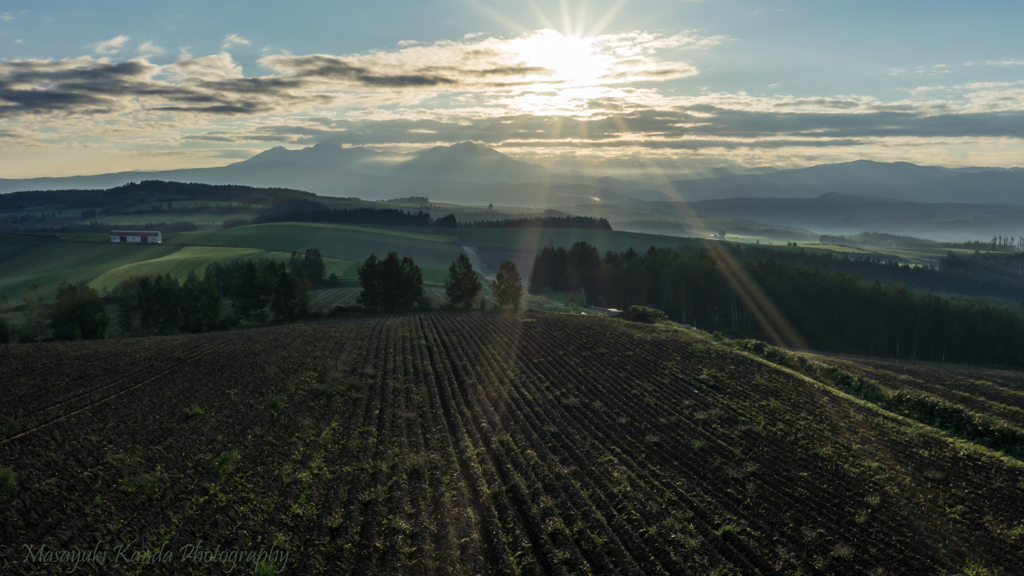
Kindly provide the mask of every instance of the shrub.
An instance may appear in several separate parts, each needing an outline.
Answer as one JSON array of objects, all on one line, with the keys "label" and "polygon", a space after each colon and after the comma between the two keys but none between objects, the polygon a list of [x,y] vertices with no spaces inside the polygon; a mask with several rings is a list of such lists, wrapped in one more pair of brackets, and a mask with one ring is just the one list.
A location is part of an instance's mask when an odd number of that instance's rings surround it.
[{"label": "shrub", "polygon": [[662,311],[655,308],[637,305],[632,305],[620,317],[629,321],[653,324],[662,321],[667,320],[666,314]]},{"label": "shrub", "polygon": [[348,317],[357,315],[365,311],[365,308],[359,305],[335,305],[328,310],[327,315],[330,317]]}]

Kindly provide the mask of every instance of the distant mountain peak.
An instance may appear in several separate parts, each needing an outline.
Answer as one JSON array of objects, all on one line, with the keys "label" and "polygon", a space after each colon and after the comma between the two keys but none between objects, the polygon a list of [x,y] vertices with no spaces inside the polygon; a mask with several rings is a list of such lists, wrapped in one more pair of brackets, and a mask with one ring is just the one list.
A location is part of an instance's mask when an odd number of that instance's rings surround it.
[{"label": "distant mountain peak", "polygon": [[282,146],[277,146],[260,153],[242,162],[244,164],[252,164],[264,162],[283,162],[319,166],[345,167],[379,155],[379,153],[360,147],[343,148],[341,145],[333,143],[318,143],[312,146],[294,150],[287,149]]},{"label": "distant mountain peak", "polygon": [[474,157],[509,158],[504,154],[486,146],[468,141],[446,146],[437,146],[423,151],[417,156],[434,155],[457,155],[465,158]]},{"label": "distant mountain peak", "polygon": [[449,146],[439,146],[422,151],[414,157],[395,166],[392,174],[407,178],[422,178],[434,180],[447,180],[486,183],[491,182],[495,183],[502,182],[512,184],[526,182],[537,182],[545,180],[549,173],[544,167],[517,160],[486,146],[471,142],[462,142]]}]

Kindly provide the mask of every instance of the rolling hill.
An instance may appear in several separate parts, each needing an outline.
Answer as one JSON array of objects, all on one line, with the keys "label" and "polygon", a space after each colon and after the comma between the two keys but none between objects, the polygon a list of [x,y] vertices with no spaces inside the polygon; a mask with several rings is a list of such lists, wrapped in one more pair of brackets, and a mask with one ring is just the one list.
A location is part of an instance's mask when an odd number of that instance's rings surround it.
[{"label": "rolling hill", "polygon": [[[204,335],[14,346],[0,365],[8,423],[0,448],[0,550],[10,573],[39,572],[45,565],[26,558],[24,545],[87,551],[129,544],[141,554],[165,546],[177,553],[149,569],[188,571],[242,569],[296,573],[603,574],[1010,574],[1022,571],[1024,465],[1019,462],[852,398],[825,385],[688,332],[578,316],[435,313],[356,319]],[[188,545],[211,551],[278,551],[274,557],[213,557],[202,567],[177,552]],[[113,551],[101,562],[83,561],[84,571],[132,571]],[[44,567],[61,573],[72,567],[58,562]]]}]

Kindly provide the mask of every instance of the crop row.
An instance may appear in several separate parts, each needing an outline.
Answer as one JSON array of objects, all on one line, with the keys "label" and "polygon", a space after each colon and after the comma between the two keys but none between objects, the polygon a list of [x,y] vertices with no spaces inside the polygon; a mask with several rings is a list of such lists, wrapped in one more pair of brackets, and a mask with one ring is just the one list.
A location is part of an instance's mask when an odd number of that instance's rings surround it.
[{"label": "crop row", "polygon": [[[8,353],[19,361],[0,364],[4,391],[23,399],[21,432],[0,440],[0,467],[15,471],[15,485],[0,495],[0,561],[8,573],[53,573],[53,566],[24,562],[23,544],[45,544],[56,549],[91,549],[96,542],[131,543],[139,550],[199,542],[227,549],[285,548],[291,574],[476,574],[940,573],[981,566],[1013,573],[1021,570],[1024,470],[790,373],[684,333],[600,319],[467,313],[437,313],[356,319],[210,335],[13,347]],[[111,574],[178,573],[188,568],[174,564],[107,566]],[[43,374],[33,395],[30,367]]]}]

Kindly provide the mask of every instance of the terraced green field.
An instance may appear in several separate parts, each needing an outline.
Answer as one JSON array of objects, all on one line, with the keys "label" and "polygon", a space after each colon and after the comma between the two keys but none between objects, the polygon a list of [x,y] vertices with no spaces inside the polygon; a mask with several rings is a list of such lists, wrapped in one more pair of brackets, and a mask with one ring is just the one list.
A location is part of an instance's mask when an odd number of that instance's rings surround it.
[{"label": "terraced green field", "polygon": [[[424,270],[424,282],[436,283],[439,278],[443,279],[448,267],[462,252],[455,235],[425,232],[415,232],[404,229],[364,227],[331,224],[275,223],[239,227],[211,232],[194,232],[169,235],[165,242],[170,244],[201,245],[260,249],[285,252],[295,251],[301,253],[310,247],[319,249],[323,257],[342,261],[363,262],[372,252],[381,257],[394,250],[402,257],[409,256]],[[353,280],[355,275],[353,270],[344,277]]]},{"label": "terraced green field", "polygon": [[109,243],[107,234],[97,233],[68,234],[61,237],[0,234],[0,292],[17,302],[36,283],[50,299],[61,281],[87,283],[102,292],[132,275],[167,274],[182,280],[191,270],[202,271],[211,261],[228,262],[243,258],[269,258],[284,262],[292,251],[303,253],[309,248],[318,248],[325,260],[328,274],[334,273],[344,280],[357,280],[358,265],[373,251],[383,258],[389,251],[396,251],[402,256],[411,256],[422,269],[425,285],[443,285],[448,266],[463,252],[456,243],[457,235],[396,228],[378,228],[328,224],[321,225],[296,223],[247,226],[215,231],[166,234],[164,243],[159,245],[122,245]]},{"label": "terraced green field", "polygon": [[[205,247],[182,247],[174,252],[165,256],[124,265],[106,272],[90,282],[89,285],[101,293],[112,288],[132,276],[157,275],[167,274],[179,280],[183,280],[189,272],[194,271],[201,276],[208,265],[214,262],[227,263],[241,259],[258,259],[265,258],[283,262],[288,260],[291,253],[245,248]],[[335,273],[344,278],[355,273],[355,262],[324,258],[327,274]]]},{"label": "terraced green field", "polygon": [[127,265],[167,256],[177,251],[180,247],[161,245],[116,245],[109,243],[84,243],[62,242],[53,238],[28,246],[21,238],[14,239],[9,235],[0,235],[0,253],[6,252],[10,255],[0,262],[0,292],[17,301],[27,292],[30,285],[37,284],[48,297],[55,293],[60,281],[89,283],[108,271]]}]

